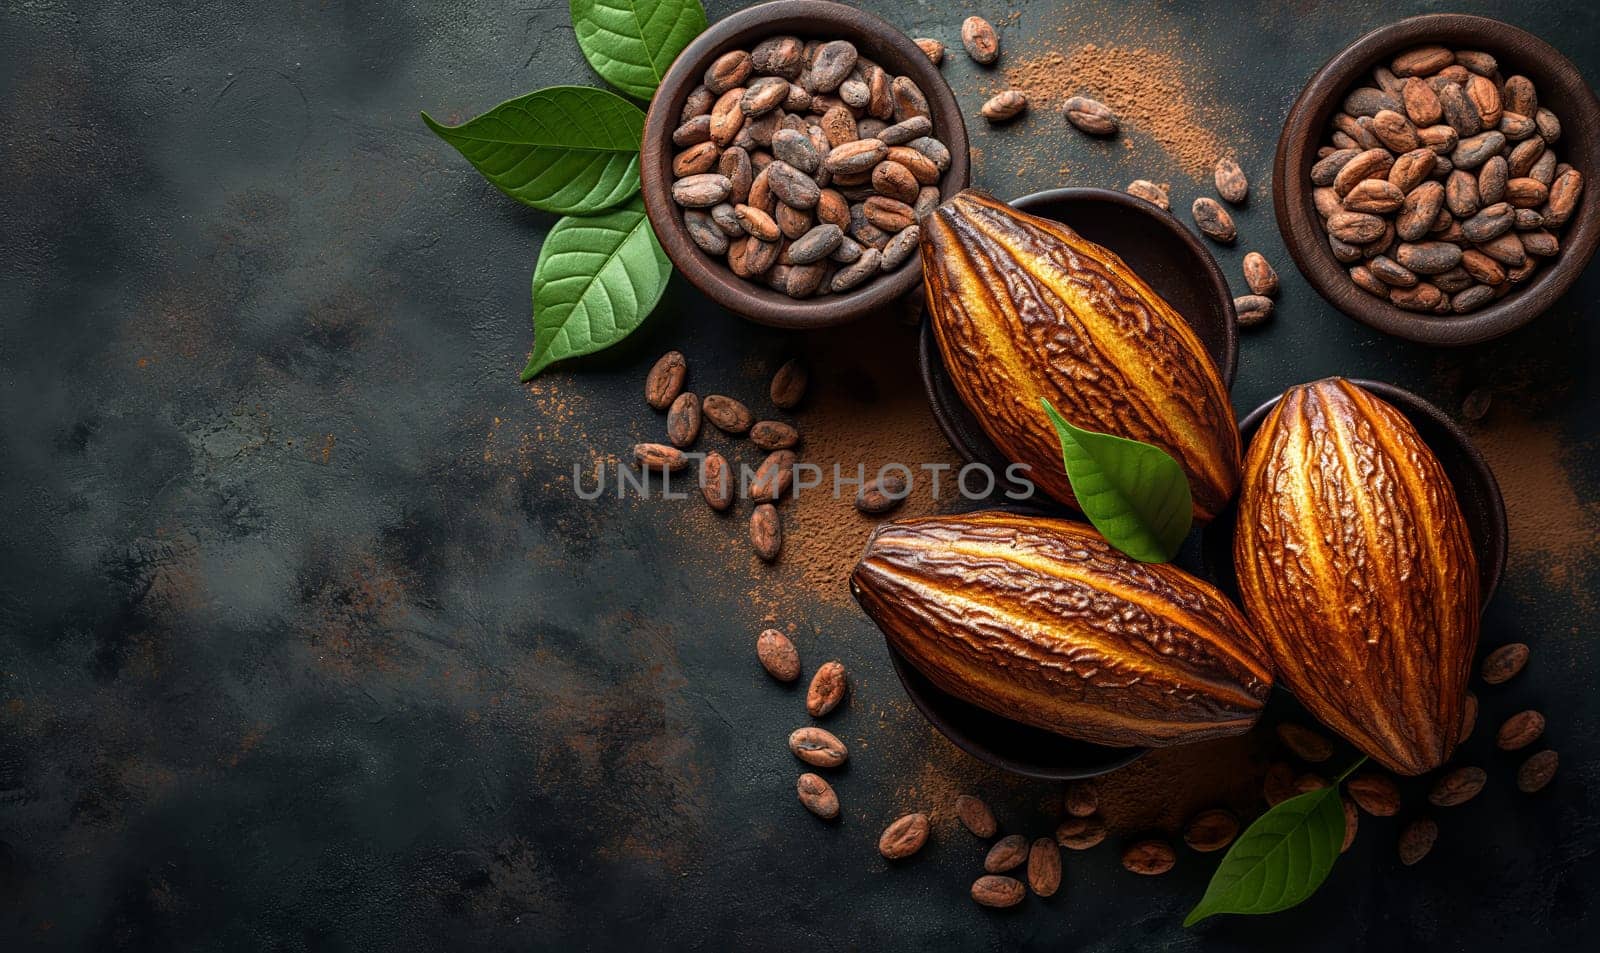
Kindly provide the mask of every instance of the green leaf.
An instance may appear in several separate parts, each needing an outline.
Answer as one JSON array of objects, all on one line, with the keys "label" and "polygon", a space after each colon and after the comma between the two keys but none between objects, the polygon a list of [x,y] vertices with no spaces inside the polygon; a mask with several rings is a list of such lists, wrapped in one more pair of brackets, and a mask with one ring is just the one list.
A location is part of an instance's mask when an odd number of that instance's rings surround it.
[{"label": "green leaf", "polygon": [[592,353],[616,343],[638,327],[657,304],[671,274],[671,265],[653,232],[639,198],[625,206],[599,217],[565,218],[552,229],[541,248],[532,285],[536,345],[520,379],[527,382],[556,360]]},{"label": "green leaf", "polygon": [[506,102],[454,128],[439,124],[424,111],[421,118],[433,132],[457,149],[481,174],[509,196],[538,209],[563,214],[590,214],[623,202],[639,190],[640,146],[645,115],[639,108],[609,91],[577,85],[546,88]]},{"label": "green leaf", "polygon": [[570,16],[580,47],[590,64],[601,77],[623,92],[642,100],[651,98],[675,58],[708,24],[700,0],[570,0]]},{"label": "green leaf", "polygon": [[1218,913],[1267,914],[1291,908],[1311,896],[1326,878],[1340,852],[1346,824],[1337,782],[1279,803],[1251,824],[1227,852],[1201,900],[1183,921],[1186,928]]},{"label": "green leaf", "polygon": [[1107,541],[1127,555],[1144,562],[1168,562],[1179,550],[1192,522],[1192,495],[1181,466],[1162,449],[1134,440],[1081,429],[1062,418],[1046,398],[1040,401],[1059,434],[1067,476],[1080,509]]}]

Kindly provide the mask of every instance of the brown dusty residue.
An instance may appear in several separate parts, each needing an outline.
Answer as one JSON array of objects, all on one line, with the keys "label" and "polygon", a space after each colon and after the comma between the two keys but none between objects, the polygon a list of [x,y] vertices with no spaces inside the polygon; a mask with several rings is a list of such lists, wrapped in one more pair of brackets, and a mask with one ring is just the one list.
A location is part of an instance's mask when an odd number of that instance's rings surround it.
[{"label": "brown dusty residue", "polygon": [[[954,502],[954,475],[961,464],[934,422],[916,366],[917,330],[900,324],[888,314],[835,331],[818,334],[807,341],[813,373],[807,399],[797,413],[803,439],[800,460],[821,467],[823,484],[804,491],[781,507],[786,535],[782,560],[772,578],[762,578],[755,588],[784,596],[781,601],[802,606],[820,601],[843,605],[850,602],[847,580],[872,531],[884,519],[928,514]],[[870,481],[885,464],[900,463],[912,469],[911,494],[900,508],[883,517],[865,516],[855,509],[856,485],[844,483],[862,473]],[[932,480],[921,464],[949,464],[941,474],[938,501],[934,498]],[[834,492],[834,465],[842,476],[837,496]]]},{"label": "brown dusty residue", "polygon": [[1054,50],[1013,59],[1005,71],[1006,84],[1027,94],[1032,112],[1042,114],[1058,111],[1067,98],[1082,94],[1101,101],[1116,113],[1123,127],[1122,134],[1124,149],[1136,149],[1129,132],[1142,132],[1155,140],[1178,168],[1198,180],[1210,175],[1217,159],[1228,153],[1216,129],[1216,109],[1191,93],[1185,78],[1189,70],[1182,59],[1168,49],[1087,43],[1065,53]]},{"label": "brown dusty residue", "polygon": [[1157,830],[1173,833],[1179,831],[1186,820],[1200,811],[1212,807],[1228,807],[1246,819],[1262,810],[1261,789],[1267,763],[1265,753],[1270,742],[1266,731],[1258,728],[1245,736],[1154,750],[1127,766],[1096,780],[1101,813],[1111,831],[1123,834]]},{"label": "brown dusty residue", "polygon": [[[1600,500],[1585,500],[1564,458],[1568,450],[1557,427],[1528,421],[1496,422],[1492,409],[1488,425],[1474,432],[1472,437],[1492,469],[1502,492],[1507,512],[1509,544],[1509,568],[1534,570],[1542,574],[1552,586],[1567,590],[1593,608],[1594,594],[1584,591],[1584,575],[1600,556]],[[1503,415],[1513,408],[1497,408]]]}]

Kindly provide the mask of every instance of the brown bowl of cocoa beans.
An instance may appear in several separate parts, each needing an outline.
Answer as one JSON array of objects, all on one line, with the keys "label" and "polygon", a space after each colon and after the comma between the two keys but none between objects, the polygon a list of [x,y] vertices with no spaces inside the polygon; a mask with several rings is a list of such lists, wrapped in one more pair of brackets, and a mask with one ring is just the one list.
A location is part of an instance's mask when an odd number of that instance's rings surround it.
[{"label": "brown bowl of cocoa beans", "polygon": [[1584,271],[1600,242],[1600,201],[1587,193],[1600,164],[1600,102],[1576,68],[1549,44],[1527,32],[1487,17],[1437,13],[1410,18],[1368,33],[1315,73],[1290,110],[1276,152],[1273,189],[1276,217],[1291,256],[1313,287],[1342,312],[1385,333],[1427,344],[1454,346],[1486,341],[1523,326],[1553,305]]},{"label": "brown bowl of cocoa beans", "polygon": [[744,9],[710,26],[676,58],[650,104],[641,147],[641,191],[652,227],[670,259],[694,286],[727,309],[764,325],[801,329],[839,325],[891,304],[921,281],[919,218],[969,184],[968,142],[958,103],[927,53],[894,27],[870,13],[829,0],[784,0]]}]

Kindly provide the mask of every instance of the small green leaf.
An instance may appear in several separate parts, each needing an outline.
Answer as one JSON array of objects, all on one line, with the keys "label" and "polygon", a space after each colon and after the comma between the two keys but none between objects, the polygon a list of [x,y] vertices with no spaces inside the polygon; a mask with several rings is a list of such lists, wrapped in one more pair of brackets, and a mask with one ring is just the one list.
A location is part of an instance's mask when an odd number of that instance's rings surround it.
[{"label": "small green leaf", "polygon": [[707,26],[707,19],[700,0],[570,0],[570,16],[580,47],[590,64],[601,77],[623,92],[642,100],[650,100],[677,55]]},{"label": "small green leaf", "polygon": [[1168,562],[1179,550],[1192,522],[1192,495],[1181,466],[1162,449],[1134,440],[1081,429],[1062,418],[1046,398],[1040,400],[1061,441],[1065,469],[1080,509],[1110,544],[1135,559],[1146,562]]},{"label": "small green leaf", "polygon": [[1310,897],[1327,877],[1343,843],[1345,824],[1344,812],[1337,783],[1300,795],[1280,803],[1258,818],[1232,845],[1212,879],[1204,896],[1183,922],[1186,927],[1219,913],[1266,914],[1288,909]]},{"label": "small green leaf", "polygon": [[562,219],[549,233],[539,254],[532,285],[536,345],[520,379],[527,382],[556,360],[597,352],[617,342],[638,327],[657,304],[671,274],[670,262],[651,229],[641,201],[637,198],[625,206],[599,217]]},{"label": "small green leaf", "polygon": [[501,104],[479,116],[454,127],[441,125],[424,112],[421,117],[431,130],[454,147],[493,184],[512,198],[539,209],[562,214],[591,214],[625,201],[639,190],[640,146],[645,115],[639,108],[609,91],[579,86],[560,86],[543,89]]}]

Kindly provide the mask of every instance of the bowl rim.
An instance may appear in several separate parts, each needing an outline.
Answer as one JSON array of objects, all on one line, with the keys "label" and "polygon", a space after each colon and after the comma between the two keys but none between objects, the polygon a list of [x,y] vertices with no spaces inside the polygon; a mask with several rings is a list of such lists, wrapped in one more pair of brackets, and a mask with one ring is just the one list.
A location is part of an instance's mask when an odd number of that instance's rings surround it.
[{"label": "bowl rim", "polygon": [[[1480,514],[1487,520],[1488,552],[1474,552],[1479,560],[1480,595],[1480,616],[1485,614],[1503,578],[1508,553],[1509,533],[1503,495],[1491,468],[1463,428],[1434,404],[1411,391],[1391,383],[1358,377],[1344,377],[1347,381],[1383,399],[1409,418],[1413,413],[1422,415],[1444,431],[1456,445],[1483,494],[1485,505]],[[1270,398],[1241,418],[1237,424],[1247,450],[1268,415],[1283,397],[1281,393]],[[1207,535],[1226,529],[1229,542],[1228,551],[1231,569],[1232,540],[1238,500],[1237,494],[1226,512],[1228,519],[1219,517],[1201,531]],[[1202,542],[1207,580],[1220,588],[1217,567],[1211,563],[1209,544]],[[1451,485],[1457,496],[1462,496],[1461,488]],[[1430,450],[1438,457],[1438,450],[1430,444]]]},{"label": "bowl rim", "polygon": [[[1239,353],[1239,329],[1233,296],[1219,264],[1204,243],[1171,212],[1124,192],[1098,187],[1065,187],[1031,192],[1007,203],[1031,214],[1038,214],[1037,207],[1054,202],[1087,199],[1110,202],[1148,216],[1169,233],[1174,233],[1200,262],[1226,317],[1225,336],[1222,359],[1217,368],[1226,389],[1231,391],[1237,372]],[[948,373],[933,337],[930,323],[925,319],[919,331],[918,352],[919,373],[935,422],[953,449],[967,462],[1010,463],[993,445],[975,448],[957,421],[957,416],[942,398],[936,379]]]},{"label": "bowl rim", "polygon": [[704,69],[731,46],[751,38],[791,33],[804,37],[825,33],[857,43],[869,42],[898,55],[910,76],[927,96],[939,138],[951,153],[951,162],[939,185],[944,199],[967,187],[971,176],[969,142],[959,103],[939,70],[904,32],[872,13],[830,0],[775,0],[735,12],[709,26],[678,55],[664,77],[647,110],[640,151],[641,194],[652,228],[673,265],[701,292],[721,306],[756,323],[787,329],[813,329],[840,325],[886,307],[909,291],[921,278],[920,249],[898,268],[848,293],[799,300],[734,275],[725,263],[712,259],[690,240],[670,194],[672,157],[677,150],[669,143],[688,94],[700,84]]},{"label": "bowl rim", "polygon": [[[1526,31],[1496,19],[1468,14],[1442,13],[1408,17],[1366,33],[1329,60],[1307,82],[1289,110],[1277,146],[1273,167],[1273,200],[1275,216],[1286,247],[1299,270],[1322,298],[1350,317],[1384,333],[1415,342],[1439,346],[1462,346],[1490,340],[1522,327],[1550,308],[1581,276],[1600,243],[1600,207],[1592,196],[1595,172],[1600,170],[1600,102],[1575,66],[1550,44]],[[1323,139],[1321,134],[1337,105],[1362,76],[1395,51],[1428,42],[1479,48],[1546,78],[1540,88],[1555,91],[1564,102],[1563,128],[1585,131],[1589,148],[1567,154],[1564,159],[1584,175],[1586,187],[1564,233],[1560,255],[1536,273],[1532,282],[1484,309],[1462,316],[1439,316],[1409,312],[1378,299],[1351,283],[1346,267],[1333,258],[1313,207],[1307,174]]]}]

